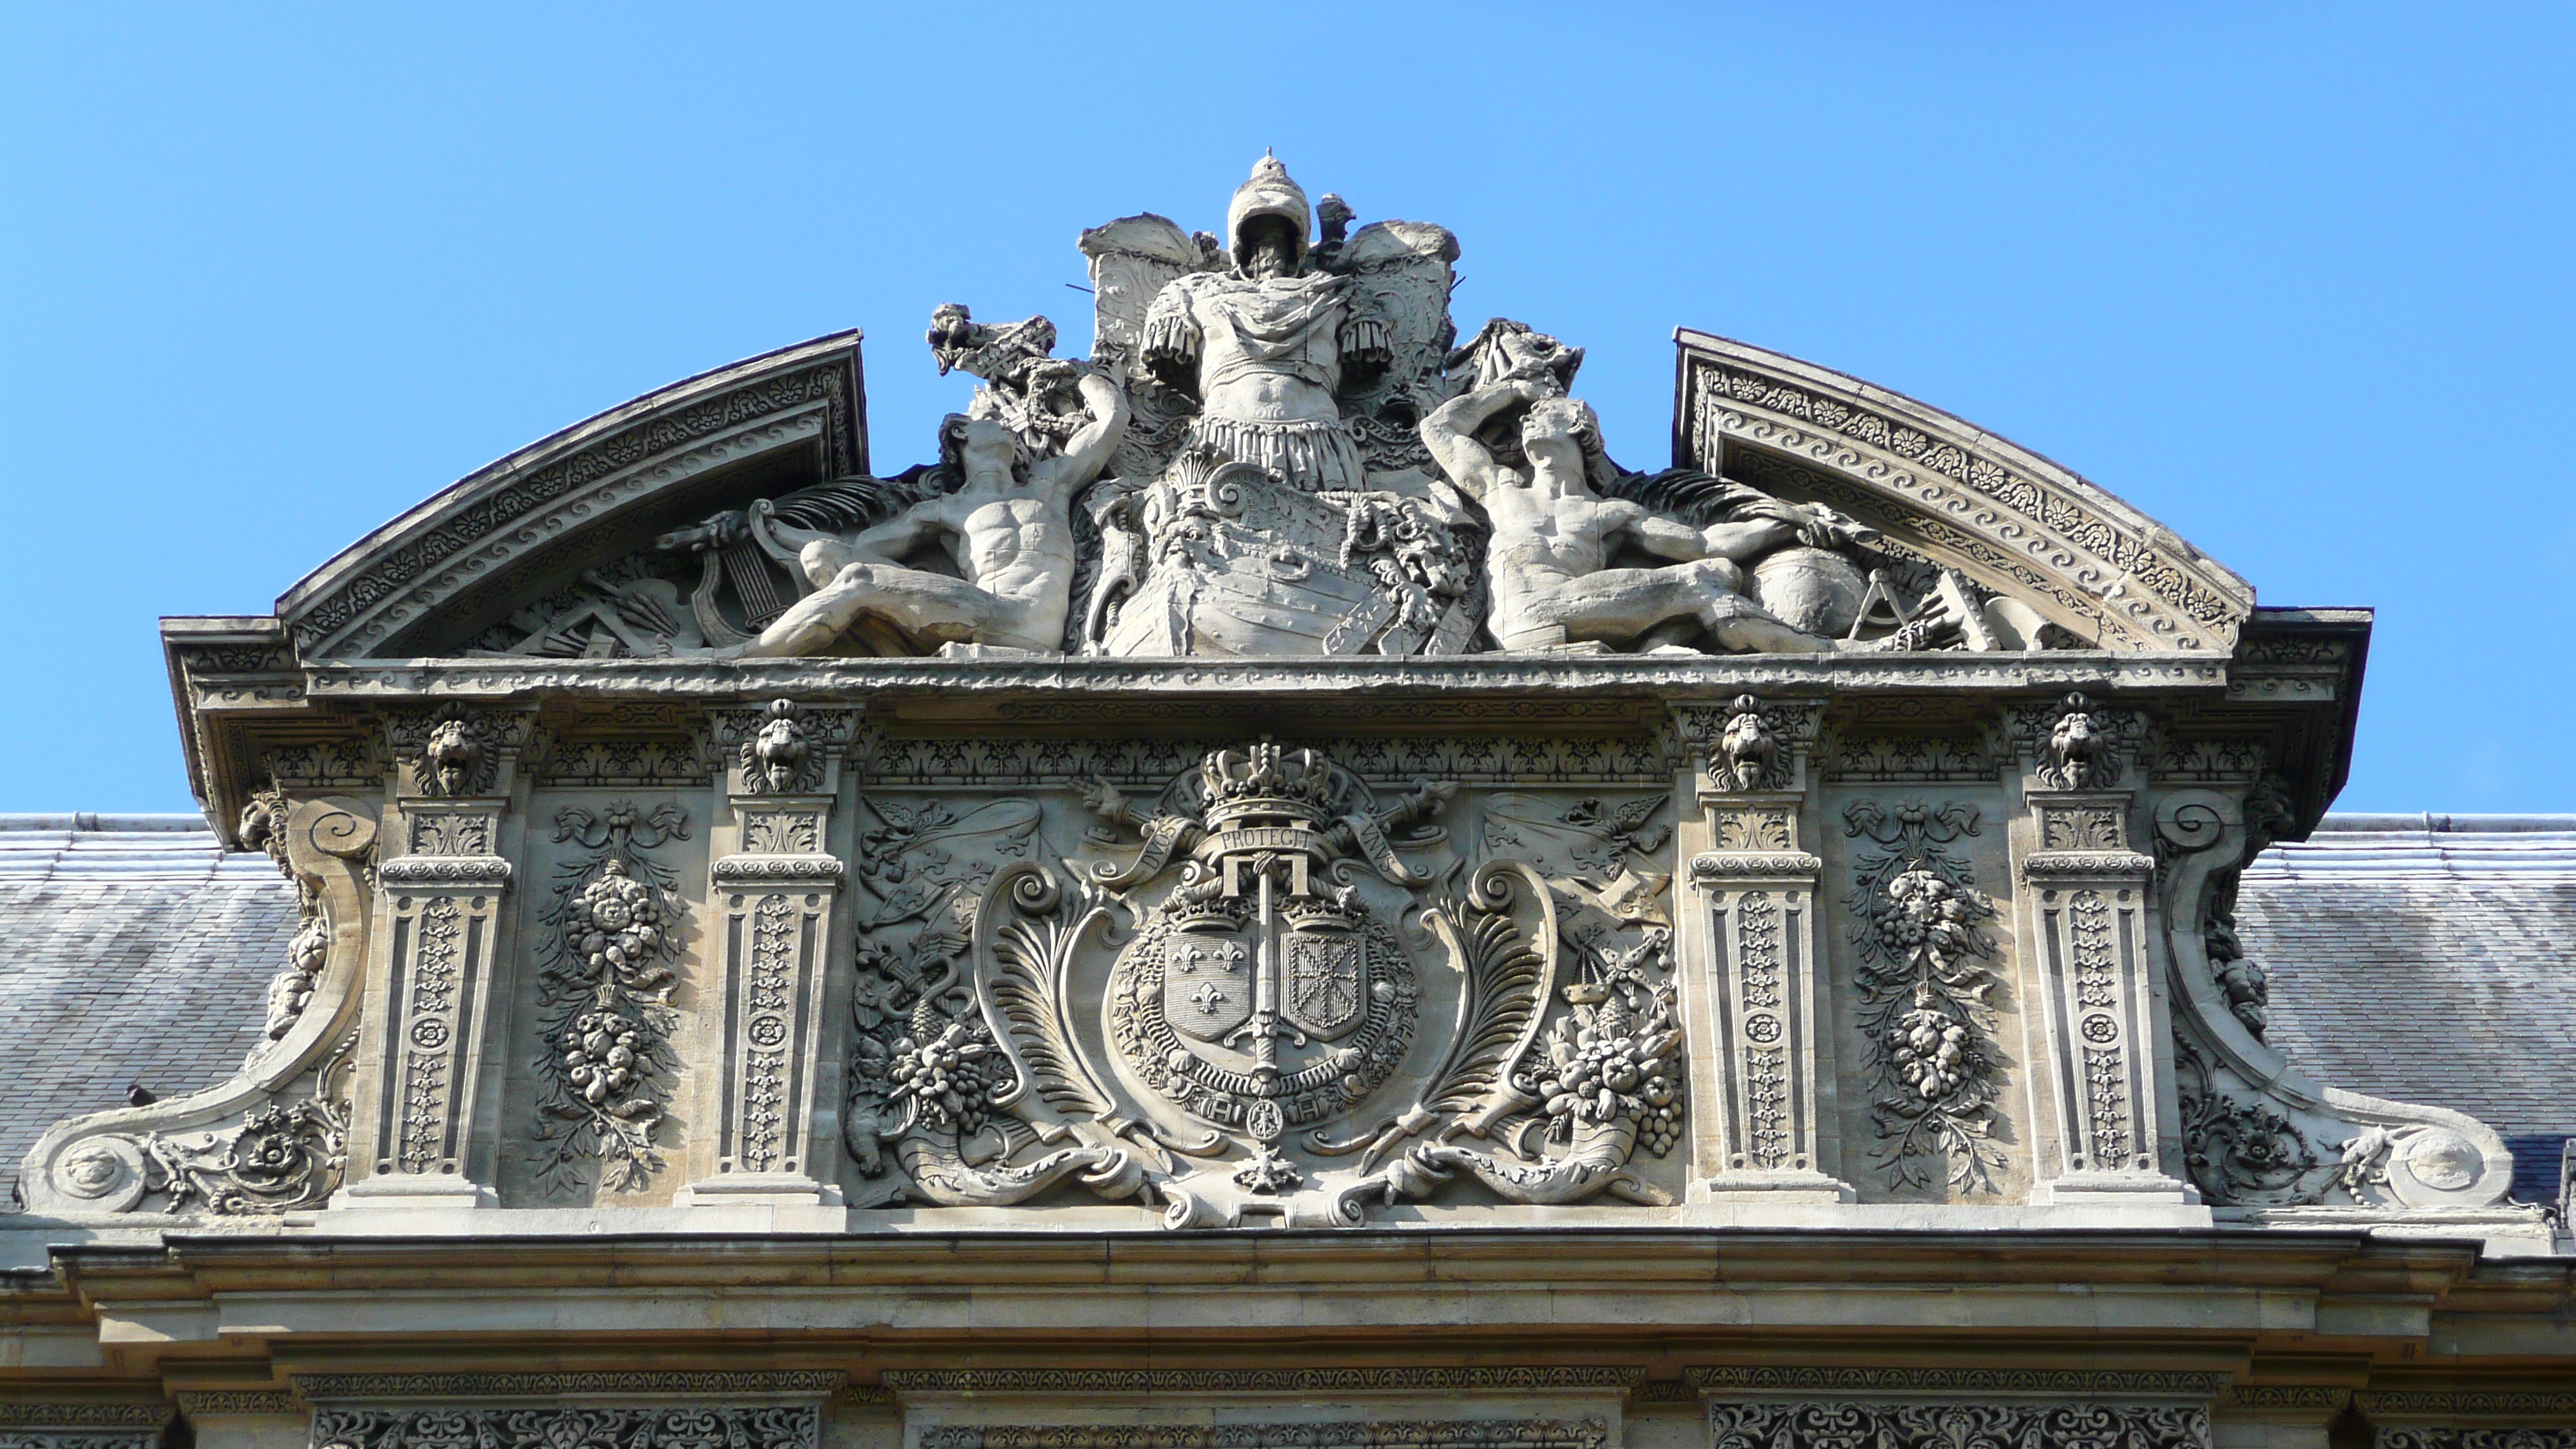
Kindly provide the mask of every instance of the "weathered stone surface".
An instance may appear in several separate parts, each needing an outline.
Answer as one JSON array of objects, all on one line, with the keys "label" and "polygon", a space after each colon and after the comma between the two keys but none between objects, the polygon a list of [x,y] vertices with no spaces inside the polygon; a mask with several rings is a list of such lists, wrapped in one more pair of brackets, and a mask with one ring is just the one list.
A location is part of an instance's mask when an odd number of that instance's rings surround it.
[{"label": "weathered stone surface", "polygon": [[[2319,1445],[2343,1389],[2415,1393],[2433,1372],[2514,1385],[2569,1362],[2562,1224],[2509,1194],[2521,1163],[2466,1095],[2547,1126],[2537,1089],[2319,1045],[2403,1035],[2301,1004],[2326,931],[2496,908],[2476,891],[2305,902],[2265,851],[2314,829],[2348,765],[2368,613],[2256,608],[2246,585],[2084,480],[1925,406],[1756,348],[1683,335],[1675,470],[1620,469],[1575,390],[1582,350],[1509,318],[1457,339],[1454,235],[1317,198],[1265,158],[1213,235],[1140,214],[1090,231],[1095,354],[1058,359],[1054,322],[935,309],[928,361],[974,383],[917,468],[869,472],[854,336],[788,349],[641,398],[472,476],[320,569],[266,617],[169,620],[164,635],[192,778],[224,840],[275,871],[206,975],[224,1009],[119,1010],[201,1079],[205,1042],[252,1050],[210,1086],[52,1105],[24,1151],[0,1314],[0,1394],[170,1402],[206,1443],[368,1449],[993,1449],[1126,1445],[1592,1449]],[[30,931],[51,993],[15,1018],[43,1030],[87,963],[51,920]],[[2425,1040],[2483,1039],[2392,995],[2397,971],[2348,992]],[[239,871],[202,848],[185,899],[133,907],[196,910]],[[22,909],[100,922],[110,905],[36,891]],[[65,874],[109,834],[74,831],[42,868]]]}]

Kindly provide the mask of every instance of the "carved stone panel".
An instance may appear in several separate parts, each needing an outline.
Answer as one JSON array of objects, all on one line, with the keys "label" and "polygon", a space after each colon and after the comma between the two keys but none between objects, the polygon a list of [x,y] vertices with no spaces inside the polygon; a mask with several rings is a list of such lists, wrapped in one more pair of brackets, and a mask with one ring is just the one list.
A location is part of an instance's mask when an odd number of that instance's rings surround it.
[{"label": "carved stone panel", "polygon": [[166,1405],[81,1402],[0,1402],[0,1445],[8,1449],[161,1449],[171,1416]]},{"label": "carved stone panel", "polygon": [[1820,849],[1839,899],[1832,935],[1844,1173],[1863,1198],[2007,1203],[2024,1197],[2031,1175],[2027,1128],[2013,1088],[2028,1065],[2019,1048],[2025,1003],[2014,987],[2014,943],[2007,913],[2009,872],[2003,832],[1989,827],[1998,793],[1854,792],[1828,792],[1821,815],[1839,822]]},{"label": "carved stone panel", "polygon": [[1681,1185],[1677,1147],[1688,1111],[1671,947],[1669,794],[1617,787],[1468,790],[1443,779],[1378,782],[1351,771],[1331,748],[1257,740],[1215,748],[1173,775],[1095,779],[1083,791],[864,791],[850,905],[859,962],[847,1127],[854,1204],[908,1197],[942,1206],[1006,1207],[1076,1193],[1155,1206],[1168,1226],[1358,1222],[1392,1202],[1673,1203]]},{"label": "carved stone panel", "polygon": [[487,1449],[561,1449],[570,1444],[602,1449],[821,1449],[825,1399],[845,1381],[840,1371],[647,1372],[301,1375],[296,1388],[313,1406],[312,1449],[450,1449],[461,1444]]}]

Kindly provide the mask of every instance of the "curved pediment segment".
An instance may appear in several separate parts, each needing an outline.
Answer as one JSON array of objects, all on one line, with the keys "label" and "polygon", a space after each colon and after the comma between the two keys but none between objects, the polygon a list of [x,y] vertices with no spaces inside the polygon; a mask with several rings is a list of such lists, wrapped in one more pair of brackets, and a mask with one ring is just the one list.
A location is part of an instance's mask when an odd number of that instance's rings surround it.
[{"label": "curved pediment segment", "polygon": [[708,490],[785,492],[820,479],[863,473],[869,461],[858,331],[852,329],[767,353],[656,390],[529,445],[469,475],[353,545],[290,589],[278,602],[278,615],[305,660],[462,653],[462,641],[590,569],[649,545],[655,531],[696,521]]},{"label": "curved pediment segment", "polygon": [[2256,605],[2252,586],[2144,514],[2058,464],[1923,403],[1845,375],[1731,339],[1681,328],[1675,413],[1675,462],[1736,478],[1771,492],[1830,505],[1871,523],[1899,544],[2000,593],[2022,600],[2080,640],[2115,649],[2228,651]]}]

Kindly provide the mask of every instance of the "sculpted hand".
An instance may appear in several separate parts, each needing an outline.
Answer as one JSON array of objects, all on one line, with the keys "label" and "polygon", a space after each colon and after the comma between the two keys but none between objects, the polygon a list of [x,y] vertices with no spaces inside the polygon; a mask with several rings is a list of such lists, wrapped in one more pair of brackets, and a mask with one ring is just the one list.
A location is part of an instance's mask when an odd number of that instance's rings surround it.
[{"label": "sculpted hand", "polygon": [[748,532],[745,514],[740,511],[730,511],[712,516],[696,527],[676,530],[662,534],[656,539],[656,547],[664,551],[722,548],[743,540]]},{"label": "sculpted hand", "polygon": [[1083,799],[1085,806],[1094,813],[1114,822],[1124,822],[1130,818],[1130,812],[1122,791],[1105,777],[1095,777],[1094,782],[1084,790]]}]

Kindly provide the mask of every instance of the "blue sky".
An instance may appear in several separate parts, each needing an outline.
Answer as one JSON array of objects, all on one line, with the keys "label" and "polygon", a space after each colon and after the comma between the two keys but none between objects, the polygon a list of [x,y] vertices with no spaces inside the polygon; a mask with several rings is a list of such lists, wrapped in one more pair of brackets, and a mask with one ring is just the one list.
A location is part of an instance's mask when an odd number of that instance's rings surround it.
[{"label": "blue sky", "polygon": [[0,810],[189,808],[153,622],[164,613],[266,612],[286,586],[376,524],[496,455],[642,391],[745,355],[853,324],[869,329],[870,408],[881,470],[920,459],[968,382],[937,378],[918,336],[934,303],[960,299],[994,320],[1047,311],[1077,352],[1088,334],[1078,230],[1144,208],[1207,227],[1264,146],[1361,213],[1443,222],[1463,240],[1458,316],[1514,315],[1589,349],[1582,387],[1630,467],[1666,461],[1675,324],[1748,339],[1918,396],[2078,469],[2253,580],[2267,604],[2371,604],[2380,610],[2348,810],[2576,810],[2576,751],[2566,747],[2576,516],[2568,447],[2576,293],[2576,7],[2182,5],[1435,6],[161,6],[19,3],[0,15],[0,486],[13,529],[1,577]]}]

